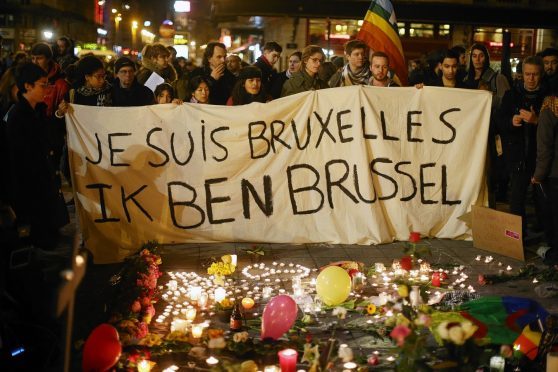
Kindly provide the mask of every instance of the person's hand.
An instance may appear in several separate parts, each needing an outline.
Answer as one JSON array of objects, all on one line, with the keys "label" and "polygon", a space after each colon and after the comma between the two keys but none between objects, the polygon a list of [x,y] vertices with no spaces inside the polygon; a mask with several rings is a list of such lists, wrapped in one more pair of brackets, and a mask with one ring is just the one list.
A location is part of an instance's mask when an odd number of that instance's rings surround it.
[{"label": "person's hand", "polygon": [[536,125],[538,121],[538,118],[533,108],[533,106],[531,106],[530,110],[521,109],[519,115],[524,121],[530,124]]},{"label": "person's hand", "polygon": [[219,66],[212,70],[211,75],[212,78],[216,80],[219,80],[224,74],[225,68],[225,64],[220,64]]},{"label": "person's hand", "polygon": [[59,105],[55,113],[55,116],[59,118],[62,118],[68,111],[70,106],[63,100],[62,100]]},{"label": "person's hand", "polygon": [[419,83],[415,85],[415,88],[420,89],[422,89],[424,87],[424,83]]},{"label": "person's hand", "polygon": [[184,103],[183,100],[179,99],[180,98],[176,98],[172,100],[171,103],[179,105],[182,105]]},{"label": "person's hand", "polygon": [[531,183],[534,184],[538,184],[542,183],[533,176],[531,179]]},{"label": "person's hand", "polygon": [[522,119],[521,115],[514,115],[512,118],[512,125],[516,127],[518,127],[522,126]]}]

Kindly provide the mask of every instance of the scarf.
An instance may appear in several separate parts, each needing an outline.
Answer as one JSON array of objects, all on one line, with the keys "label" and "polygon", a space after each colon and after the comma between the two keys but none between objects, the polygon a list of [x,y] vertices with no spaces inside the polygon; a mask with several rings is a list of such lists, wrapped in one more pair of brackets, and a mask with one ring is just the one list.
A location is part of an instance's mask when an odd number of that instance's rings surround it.
[{"label": "scarf", "polygon": [[359,85],[367,85],[369,81],[371,74],[368,63],[366,63],[362,68],[355,72],[351,71],[349,64],[346,64],[343,69],[342,73],[341,86]]},{"label": "scarf", "polygon": [[541,112],[546,109],[547,109],[551,110],[554,114],[554,115],[558,117],[558,97],[556,96],[549,96],[544,99],[541,109]]}]

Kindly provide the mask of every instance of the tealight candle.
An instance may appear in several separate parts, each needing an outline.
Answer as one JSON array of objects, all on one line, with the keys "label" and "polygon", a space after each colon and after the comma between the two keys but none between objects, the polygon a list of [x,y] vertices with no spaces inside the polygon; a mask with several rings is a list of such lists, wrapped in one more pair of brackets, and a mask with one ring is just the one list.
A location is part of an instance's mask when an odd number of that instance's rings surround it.
[{"label": "tealight candle", "polygon": [[208,294],[205,292],[203,292],[200,297],[198,301],[198,303],[201,308],[205,308],[207,304],[208,300]]},{"label": "tealight candle", "polygon": [[177,286],[177,281],[175,280],[170,280],[167,284],[169,290],[174,291],[176,291],[178,287]]},{"label": "tealight candle", "polygon": [[210,357],[206,359],[206,363],[210,366],[212,367],[213,366],[220,362],[219,361],[218,359],[212,356],[210,356]]},{"label": "tealight candle", "polygon": [[192,325],[191,333],[193,338],[200,338],[202,335],[204,326],[200,324],[194,324],[196,325]]},{"label": "tealight candle", "polygon": [[171,324],[171,332],[176,331],[178,331],[186,333],[188,325],[188,323],[186,320],[182,319],[174,319]]},{"label": "tealight candle", "polygon": [[188,308],[186,311],[186,319],[190,321],[192,321],[196,318],[197,310],[194,308]]},{"label": "tealight candle", "polygon": [[231,265],[233,266],[237,266],[237,256],[238,255],[234,254],[229,256],[231,256]]},{"label": "tealight candle", "polygon": [[195,286],[190,288],[190,297],[192,301],[198,301],[200,297],[202,292],[202,288],[198,286]]},{"label": "tealight candle", "polygon": [[281,372],[296,372],[296,365],[298,354],[297,350],[291,349],[285,349],[278,352],[280,366],[281,368]]},{"label": "tealight candle", "polygon": [[149,372],[151,369],[151,363],[147,360],[143,359],[145,360],[141,360],[137,365],[137,368],[138,372]]},{"label": "tealight candle", "polygon": [[225,299],[227,294],[225,289],[221,287],[219,287],[215,289],[214,293],[214,297],[216,302],[219,303]]}]

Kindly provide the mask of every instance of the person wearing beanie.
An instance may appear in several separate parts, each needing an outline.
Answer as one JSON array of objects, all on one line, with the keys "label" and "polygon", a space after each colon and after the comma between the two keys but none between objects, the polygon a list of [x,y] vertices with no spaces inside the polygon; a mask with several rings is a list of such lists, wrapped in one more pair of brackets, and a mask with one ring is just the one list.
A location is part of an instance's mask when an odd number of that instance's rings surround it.
[{"label": "person wearing beanie", "polygon": [[232,106],[248,104],[254,102],[259,102],[264,103],[269,100],[262,86],[262,72],[257,66],[248,66],[241,69],[239,74],[238,79],[233,88],[232,94],[227,103],[228,106]]},{"label": "person wearing beanie", "polygon": [[154,94],[150,89],[143,85],[139,84],[135,76],[136,70],[136,66],[134,62],[127,57],[119,57],[114,64],[114,75],[115,79],[113,83],[113,106],[122,107],[139,106],[150,105],[154,103]]}]

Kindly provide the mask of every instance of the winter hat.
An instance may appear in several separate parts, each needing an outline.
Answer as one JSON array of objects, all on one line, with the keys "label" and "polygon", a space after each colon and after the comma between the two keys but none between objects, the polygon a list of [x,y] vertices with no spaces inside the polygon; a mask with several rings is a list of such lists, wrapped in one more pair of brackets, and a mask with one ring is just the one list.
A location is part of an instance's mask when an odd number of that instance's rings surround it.
[{"label": "winter hat", "polygon": [[43,42],[39,42],[39,43],[34,44],[31,49],[31,55],[37,56],[42,55],[46,57],[48,59],[52,59],[53,57],[53,53],[51,48],[48,44]]},{"label": "winter hat", "polygon": [[262,78],[262,74],[260,69],[258,67],[254,66],[246,66],[240,70],[239,77],[240,80],[243,80],[257,78]]},{"label": "winter hat", "polygon": [[127,67],[127,66],[131,67],[135,70],[136,70],[136,66],[134,62],[127,57],[124,57],[124,56],[117,59],[114,64],[114,72],[115,74],[119,72],[119,70],[123,67]]}]

